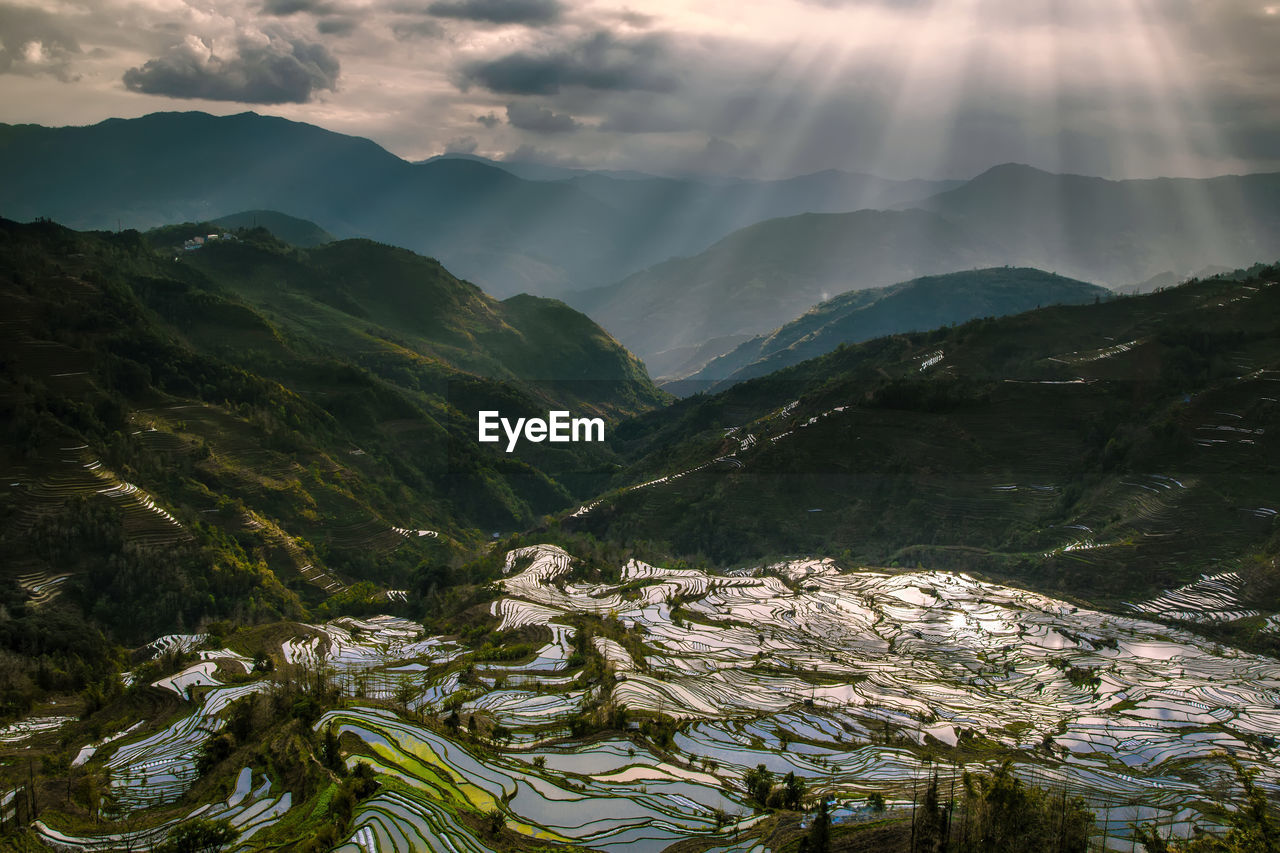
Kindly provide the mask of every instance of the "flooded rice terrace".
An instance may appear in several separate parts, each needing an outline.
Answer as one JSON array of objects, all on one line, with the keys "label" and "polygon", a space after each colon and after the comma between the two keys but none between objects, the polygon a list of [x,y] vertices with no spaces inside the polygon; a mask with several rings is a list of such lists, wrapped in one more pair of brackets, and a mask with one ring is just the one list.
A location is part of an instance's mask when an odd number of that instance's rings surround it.
[{"label": "flooded rice terrace", "polygon": [[[464,679],[467,650],[402,618],[338,619],[283,644],[280,655],[290,663],[326,669],[353,701],[315,724],[362,738],[389,783],[362,804],[344,851],[488,850],[457,818],[459,811],[503,810],[509,827],[532,837],[608,850],[657,851],[684,837],[705,836],[723,850],[749,850],[757,845],[741,776],[761,763],[778,775],[794,771],[813,790],[854,803],[877,791],[892,803],[910,802],[913,788],[936,771],[945,785],[955,773],[992,768],[1010,758],[1019,777],[1086,798],[1115,849],[1130,849],[1130,825],[1139,820],[1185,835],[1236,776],[1227,757],[1238,761],[1272,792],[1280,787],[1275,733],[1280,731],[1280,661],[1210,644],[1185,631],[1137,618],[1101,613],[1024,591],[937,571],[842,573],[828,560],[797,561],[726,575],[628,562],[615,585],[571,582],[572,555],[548,545],[510,551],[493,611],[503,630],[539,625],[551,638],[522,663],[474,663]],[[180,794],[195,776],[192,755],[224,722],[219,714],[233,699],[267,684],[212,687],[195,713],[139,741],[105,744],[112,782],[123,801],[138,807]],[[570,718],[601,702],[603,687],[579,681],[573,621],[584,615],[606,620],[589,644],[614,675],[610,701],[625,708],[631,720],[661,717],[678,725],[662,752],[616,734],[577,742],[568,740]],[[421,721],[456,711],[464,725],[472,713],[511,731],[500,747],[471,745]],[[269,786],[220,808],[234,811],[244,800],[260,803],[253,816],[280,816],[290,804]],[[171,689],[215,680],[205,661],[168,680]],[[58,837],[66,850],[91,841]]]}]

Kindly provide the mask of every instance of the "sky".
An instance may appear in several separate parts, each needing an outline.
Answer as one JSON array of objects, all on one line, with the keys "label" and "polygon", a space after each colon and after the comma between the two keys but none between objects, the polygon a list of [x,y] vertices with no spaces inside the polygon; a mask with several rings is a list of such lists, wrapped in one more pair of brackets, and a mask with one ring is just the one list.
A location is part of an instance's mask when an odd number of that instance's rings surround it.
[{"label": "sky", "polygon": [[968,178],[1004,161],[1114,178],[1280,171],[1280,0],[659,0],[636,2],[581,0],[0,0],[0,122],[74,126],[168,110],[268,113],[371,139],[411,161],[447,152],[588,168],[779,177],[835,168],[897,178]]}]

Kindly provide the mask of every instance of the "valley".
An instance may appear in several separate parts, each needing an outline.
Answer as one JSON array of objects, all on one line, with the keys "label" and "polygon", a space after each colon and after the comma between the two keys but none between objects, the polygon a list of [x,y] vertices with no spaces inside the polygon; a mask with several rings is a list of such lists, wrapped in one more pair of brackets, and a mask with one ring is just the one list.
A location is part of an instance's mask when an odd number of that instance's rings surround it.
[{"label": "valley", "polygon": [[[588,317],[557,301],[522,295],[498,302],[427,257],[360,239],[289,245],[265,229],[191,224],[117,234],[2,222],[4,452],[1,458],[0,763],[8,850],[172,850],[195,832],[223,851],[527,851],[576,848],[704,853],[796,851],[822,819],[848,849],[911,850],[917,832],[980,851],[988,822],[1006,805],[1073,850],[1132,850],[1160,838],[1227,837],[1280,793],[1276,733],[1280,728],[1280,594],[1275,499],[1278,268],[1261,265],[1130,298],[1037,270],[994,268],[909,281],[870,296],[846,295],[751,343],[715,391],[675,400],[654,386],[642,363]],[[515,441],[522,423],[570,411],[593,430],[590,442]],[[885,332],[872,309],[893,319],[897,296],[957,313],[925,331]]]}]

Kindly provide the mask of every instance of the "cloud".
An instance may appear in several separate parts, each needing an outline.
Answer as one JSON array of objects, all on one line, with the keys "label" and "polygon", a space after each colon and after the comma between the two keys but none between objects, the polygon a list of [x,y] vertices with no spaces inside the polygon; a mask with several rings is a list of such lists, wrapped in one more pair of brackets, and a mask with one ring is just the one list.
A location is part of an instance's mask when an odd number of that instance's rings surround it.
[{"label": "cloud", "polygon": [[[1280,0],[1080,0],[1068,4],[1009,0],[759,0],[753,3],[538,0],[0,0],[0,120],[79,125],[156,109],[154,94],[280,104],[274,113],[370,138],[411,159],[441,151],[449,140],[478,136],[482,151],[510,150],[528,139],[582,164],[667,173],[728,164],[770,177],[835,167],[899,177],[965,177],[1007,158],[1047,168],[1121,176],[1261,171],[1280,169]],[[709,138],[735,144],[739,154],[702,150]],[[573,121],[578,132],[546,133]]]},{"label": "cloud", "polygon": [[452,139],[445,144],[445,154],[473,154],[478,148],[479,143],[475,137],[468,136]]},{"label": "cloud", "polygon": [[913,10],[922,8],[927,9],[934,5],[935,0],[799,0],[804,4],[834,9],[840,8],[877,7],[885,8]]},{"label": "cloud", "polygon": [[603,91],[639,91],[671,92],[677,88],[677,79],[671,68],[672,60],[669,37],[657,34],[624,39],[606,31],[600,31],[579,40],[545,49],[514,52],[492,59],[471,62],[461,69],[462,85],[476,84],[498,94],[555,94],[572,87]]},{"label": "cloud", "polygon": [[710,137],[702,151],[688,160],[688,169],[699,172],[730,174],[743,171],[744,164],[748,163],[753,159],[730,141],[715,137]]},{"label": "cloud", "polygon": [[569,168],[577,168],[585,165],[581,159],[573,156],[551,151],[540,149],[528,144],[524,144],[502,156],[500,160],[506,162],[532,163]]},{"label": "cloud", "polygon": [[419,20],[398,21],[392,25],[392,32],[396,39],[402,41],[409,41],[419,39],[438,39],[444,35],[444,31],[438,22],[428,19]]},{"label": "cloud", "polygon": [[70,63],[72,57],[82,52],[75,35],[62,25],[57,17],[40,9],[0,5],[0,73],[11,73],[31,75],[49,74],[65,81],[71,81]]},{"label": "cloud", "polygon": [[173,97],[264,104],[305,103],[319,90],[336,91],[340,63],[323,45],[277,35],[256,37],[240,36],[235,54],[225,57],[215,54],[212,47],[195,36],[189,36],[163,56],[127,71],[123,78],[126,87],[135,92]]},{"label": "cloud", "polygon": [[517,128],[547,134],[572,132],[582,127],[571,115],[556,113],[546,108],[527,103],[517,102],[507,105],[507,122]]},{"label": "cloud", "polygon": [[316,23],[317,32],[323,35],[350,36],[358,27],[360,22],[357,18],[349,17],[327,17]]},{"label": "cloud", "polygon": [[611,13],[606,13],[621,23],[632,28],[642,29],[652,26],[656,19],[655,16],[638,12],[628,9],[623,10]]},{"label": "cloud", "polygon": [[285,17],[300,13],[307,13],[321,15],[329,14],[337,11],[332,3],[327,0],[264,0],[263,7],[263,13],[274,16]]},{"label": "cloud", "polygon": [[642,93],[635,93],[635,101],[615,103],[598,127],[600,131],[630,134],[667,133],[693,130],[706,125],[707,115],[696,115],[688,104],[669,98]]},{"label": "cloud", "polygon": [[541,24],[552,23],[561,17],[563,8],[559,0],[437,0],[426,7],[429,13],[439,17],[459,19],[499,24]]}]

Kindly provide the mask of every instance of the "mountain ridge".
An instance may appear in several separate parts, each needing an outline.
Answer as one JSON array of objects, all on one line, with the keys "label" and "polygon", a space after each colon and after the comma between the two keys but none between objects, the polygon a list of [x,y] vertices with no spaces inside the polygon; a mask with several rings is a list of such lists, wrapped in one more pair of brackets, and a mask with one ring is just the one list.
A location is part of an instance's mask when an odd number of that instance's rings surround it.
[{"label": "mountain ridge", "polygon": [[974,319],[1014,314],[1043,305],[1081,303],[1113,296],[1111,290],[1035,269],[1003,267],[920,278],[883,288],[853,291],[819,304],[791,322],[765,335],[740,344],[737,348],[713,360],[694,373],[679,378],[701,390],[719,390],[738,381],[763,375],[829,351],[837,347],[886,335],[937,328]]},{"label": "mountain ridge", "polygon": [[921,275],[994,265],[998,254],[949,221],[926,211],[912,209],[901,211],[858,211],[841,214],[807,214],[762,222],[733,233],[696,257],[671,259],[612,286],[570,294],[570,302],[599,321],[644,360],[668,350],[697,344],[712,338],[765,332],[799,315],[820,301],[848,290],[884,286]]}]

